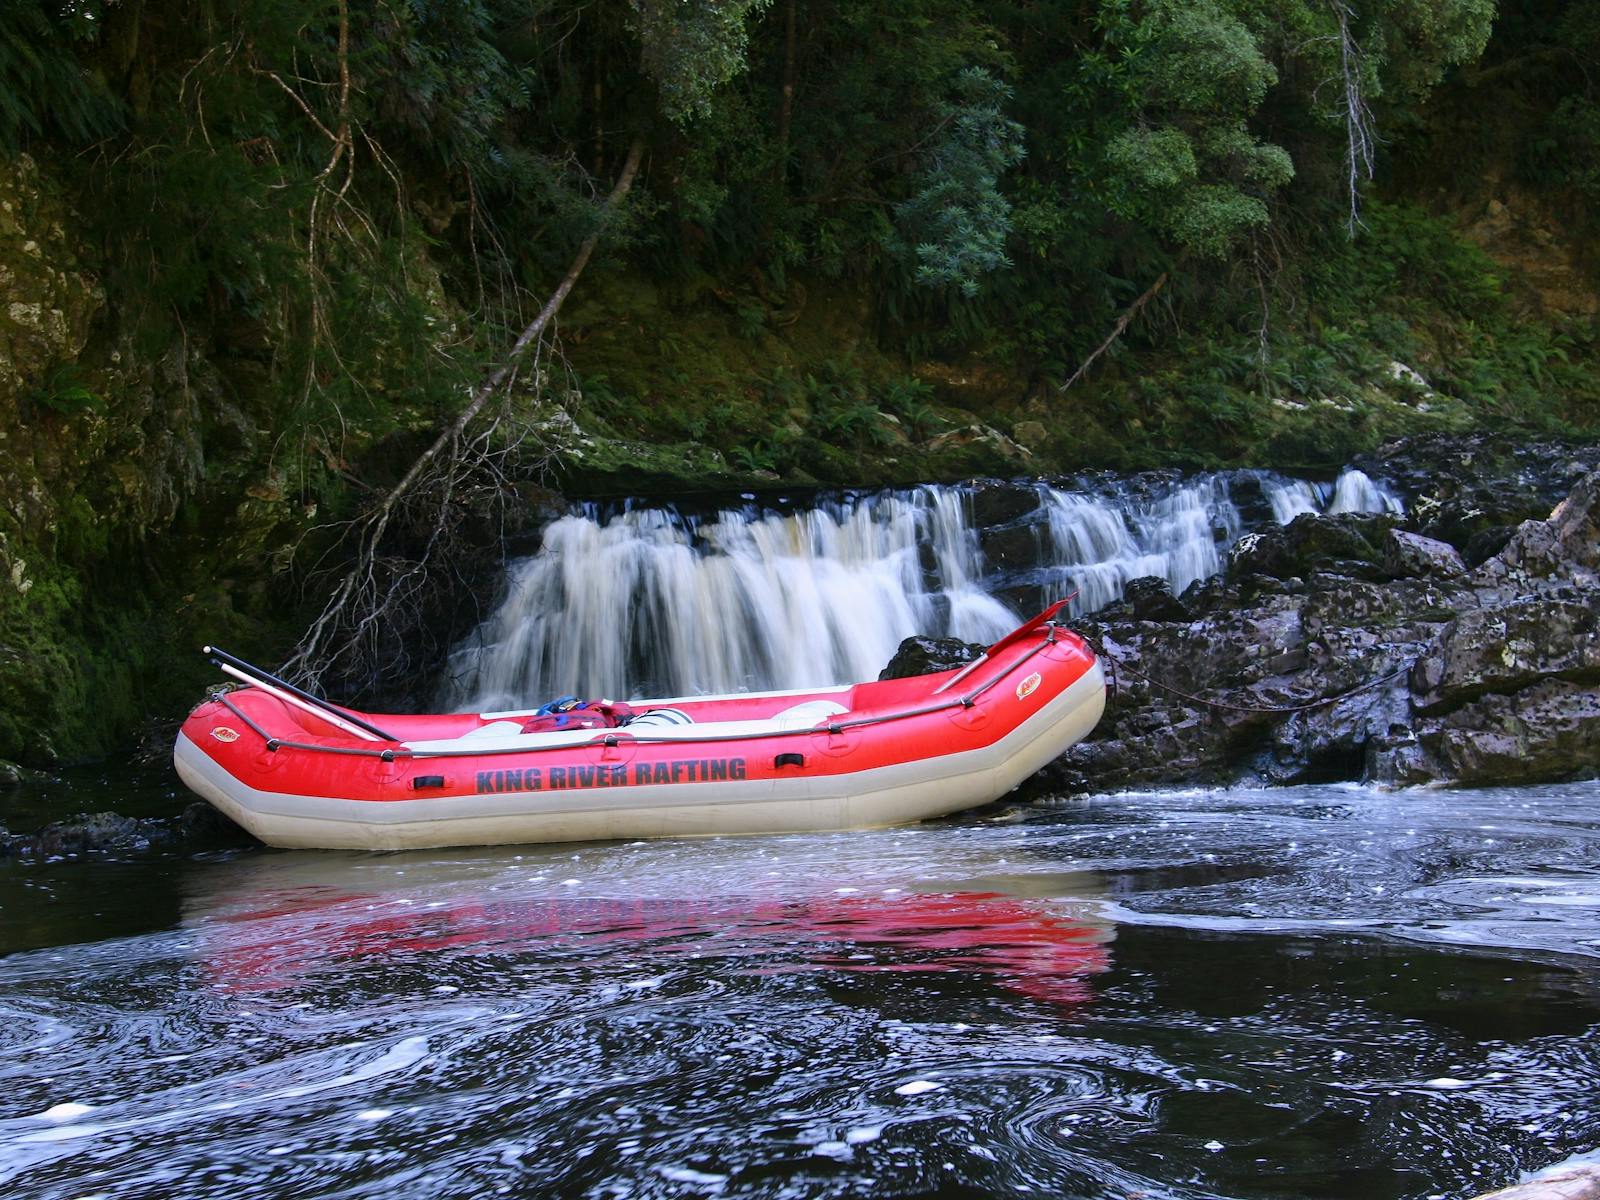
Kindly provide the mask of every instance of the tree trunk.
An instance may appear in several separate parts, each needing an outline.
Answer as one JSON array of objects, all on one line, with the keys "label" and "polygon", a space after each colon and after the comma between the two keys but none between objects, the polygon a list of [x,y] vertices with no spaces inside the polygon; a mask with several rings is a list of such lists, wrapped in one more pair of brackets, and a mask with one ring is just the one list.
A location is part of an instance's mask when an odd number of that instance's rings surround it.
[{"label": "tree trunk", "polygon": [[778,119],[776,160],[774,164],[774,179],[782,186],[787,179],[788,148],[792,119],[796,76],[797,44],[797,0],[786,0],[785,15],[785,54]]},{"label": "tree trunk", "polygon": [[601,50],[601,40],[597,35],[592,63],[592,109],[594,116],[594,162],[593,173],[597,176],[603,175],[605,170],[605,148],[603,106],[604,93]]}]

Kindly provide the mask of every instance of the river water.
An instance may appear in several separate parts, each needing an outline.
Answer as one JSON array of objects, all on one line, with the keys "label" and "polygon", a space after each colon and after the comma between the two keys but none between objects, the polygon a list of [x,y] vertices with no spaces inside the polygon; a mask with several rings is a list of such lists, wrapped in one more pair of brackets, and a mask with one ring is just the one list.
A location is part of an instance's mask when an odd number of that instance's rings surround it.
[{"label": "river water", "polygon": [[13,1198],[572,1197],[1064,1196],[1069,1197],[1468,1197],[1600,1143],[1600,785],[1385,795],[1353,786],[1104,796],[878,832],[374,855],[238,850],[113,861],[0,862],[0,1194]]}]

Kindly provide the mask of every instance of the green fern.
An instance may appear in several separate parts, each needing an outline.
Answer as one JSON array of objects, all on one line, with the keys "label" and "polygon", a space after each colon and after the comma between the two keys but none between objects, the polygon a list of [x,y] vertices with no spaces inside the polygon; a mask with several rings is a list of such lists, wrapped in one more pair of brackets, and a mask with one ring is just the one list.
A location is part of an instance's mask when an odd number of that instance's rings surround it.
[{"label": "green fern", "polygon": [[123,107],[78,54],[78,46],[93,41],[98,35],[99,4],[72,5],[67,16],[52,17],[44,7],[25,0],[0,6],[0,150],[15,153],[33,137],[58,136],[75,145],[107,136],[122,124]]}]

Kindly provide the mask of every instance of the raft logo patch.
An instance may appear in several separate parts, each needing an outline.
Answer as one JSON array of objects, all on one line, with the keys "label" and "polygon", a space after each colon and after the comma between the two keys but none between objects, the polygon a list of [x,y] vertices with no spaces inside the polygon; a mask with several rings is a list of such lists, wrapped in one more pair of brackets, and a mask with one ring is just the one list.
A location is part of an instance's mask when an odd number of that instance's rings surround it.
[{"label": "raft logo patch", "polygon": [[226,726],[219,726],[212,729],[211,735],[214,739],[224,743],[231,743],[237,740],[240,735],[236,730]]},{"label": "raft logo patch", "polygon": [[1016,689],[1016,697],[1020,700],[1024,699],[1035,691],[1041,682],[1041,675],[1036,672],[1031,674],[1019,683]]}]

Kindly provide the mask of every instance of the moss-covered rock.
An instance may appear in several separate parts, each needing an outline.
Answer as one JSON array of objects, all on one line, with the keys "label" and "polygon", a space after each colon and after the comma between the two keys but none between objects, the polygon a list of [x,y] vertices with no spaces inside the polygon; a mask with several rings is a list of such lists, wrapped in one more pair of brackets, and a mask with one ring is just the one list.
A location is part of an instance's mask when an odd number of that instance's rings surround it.
[{"label": "moss-covered rock", "polygon": [[26,153],[0,165],[0,317],[0,397],[63,415],[89,403],[89,398],[73,390],[66,373],[84,345],[106,297],[97,278],[81,265],[80,250],[71,232],[71,214],[62,196]]}]

